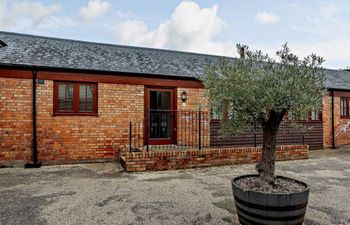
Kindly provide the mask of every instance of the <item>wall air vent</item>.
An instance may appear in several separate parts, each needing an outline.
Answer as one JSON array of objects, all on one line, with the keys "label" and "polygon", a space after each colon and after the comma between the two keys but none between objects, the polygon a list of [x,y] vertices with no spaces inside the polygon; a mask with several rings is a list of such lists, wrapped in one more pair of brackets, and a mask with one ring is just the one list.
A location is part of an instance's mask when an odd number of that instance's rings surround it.
[{"label": "wall air vent", "polygon": [[0,48],[8,46],[7,45],[7,44],[1,40],[0,41]]}]

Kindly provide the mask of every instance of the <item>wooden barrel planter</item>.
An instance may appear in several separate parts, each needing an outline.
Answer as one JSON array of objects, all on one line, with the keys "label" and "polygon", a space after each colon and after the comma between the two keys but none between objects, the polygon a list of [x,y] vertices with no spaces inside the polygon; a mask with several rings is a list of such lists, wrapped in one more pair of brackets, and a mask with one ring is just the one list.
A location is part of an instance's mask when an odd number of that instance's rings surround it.
[{"label": "wooden barrel planter", "polygon": [[289,179],[305,186],[303,191],[295,193],[266,193],[251,191],[246,191],[236,185],[236,181],[239,179],[250,176],[259,176],[257,175],[245,175],[232,179],[232,185],[233,193],[236,209],[240,223],[243,225],[302,225],[303,223],[308,201],[309,191],[309,186],[303,182],[294,180],[294,179],[278,176],[277,177],[285,179]]}]

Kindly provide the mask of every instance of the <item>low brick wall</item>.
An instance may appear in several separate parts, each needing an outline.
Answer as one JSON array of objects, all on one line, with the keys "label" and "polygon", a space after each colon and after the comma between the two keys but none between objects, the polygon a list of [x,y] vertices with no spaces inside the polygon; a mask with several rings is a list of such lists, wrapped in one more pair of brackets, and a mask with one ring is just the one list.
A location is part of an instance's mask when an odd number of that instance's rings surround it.
[{"label": "low brick wall", "polygon": [[[230,148],[216,149],[198,150],[176,151],[148,152],[127,153],[121,157],[121,163],[125,170],[129,172],[153,170],[163,170],[180,169],[213,166],[236,164],[252,163],[257,162],[261,154],[261,147],[242,147],[240,148]],[[308,159],[309,145],[284,145],[277,147],[276,158],[278,160],[287,160]]]}]

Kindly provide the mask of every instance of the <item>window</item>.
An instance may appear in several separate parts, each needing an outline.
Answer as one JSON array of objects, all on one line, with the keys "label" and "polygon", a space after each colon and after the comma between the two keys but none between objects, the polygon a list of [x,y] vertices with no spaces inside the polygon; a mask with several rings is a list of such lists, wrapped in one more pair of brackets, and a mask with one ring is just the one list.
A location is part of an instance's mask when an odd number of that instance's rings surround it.
[{"label": "window", "polygon": [[[321,121],[322,119],[322,111],[318,110],[313,110],[311,111],[305,115],[300,117],[299,120],[300,121]],[[292,111],[288,111],[286,115],[286,120],[293,120],[293,113]]]},{"label": "window", "polygon": [[215,120],[228,119],[232,119],[234,116],[235,110],[234,112],[233,104],[227,102],[224,107],[224,112],[219,112],[218,109],[212,108],[211,109],[211,119]]},{"label": "window", "polygon": [[54,115],[97,115],[97,83],[88,83],[66,82],[54,82]]},{"label": "window", "polygon": [[79,86],[79,112],[93,112],[94,110],[94,101],[93,96],[94,98],[94,93],[95,85],[91,85],[81,84]]},{"label": "window", "polygon": [[74,84],[70,83],[59,83],[58,86],[58,111],[61,112],[73,112],[74,108],[73,102],[74,98]]},{"label": "window", "polygon": [[312,110],[310,114],[311,114],[309,119],[313,121],[317,121],[321,120],[321,111],[317,110]]},{"label": "window", "polygon": [[215,111],[212,107],[210,113],[211,111],[211,119],[215,120],[219,120],[220,118],[219,114],[216,110]]},{"label": "window", "polygon": [[343,117],[349,117],[349,100],[350,98],[341,97],[340,100],[340,116]]}]

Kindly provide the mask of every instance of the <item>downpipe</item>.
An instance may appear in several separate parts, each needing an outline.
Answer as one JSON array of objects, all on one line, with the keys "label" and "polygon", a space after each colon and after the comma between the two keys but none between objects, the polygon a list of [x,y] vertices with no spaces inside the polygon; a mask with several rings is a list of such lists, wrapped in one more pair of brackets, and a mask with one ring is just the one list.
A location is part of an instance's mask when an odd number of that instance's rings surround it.
[{"label": "downpipe", "polygon": [[336,149],[335,138],[335,128],[334,113],[334,90],[332,90],[331,93],[331,115],[332,131],[332,149]]},{"label": "downpipe", "polygon": [[33,133],[32,132],[33,137],[32,142],[32,156],[33,162],[31,163],[27,163],[25,164],[25,168],[39,168],[43,165],[42,164],[41,162],[38,162],[38,158],[37,139],[37,120],[36,113],[37,115],[36,108],[36,90],[37,74],[37,70],[33,68],[32,73],[32,119],[32,125],[33,125],[32,129]]}]

